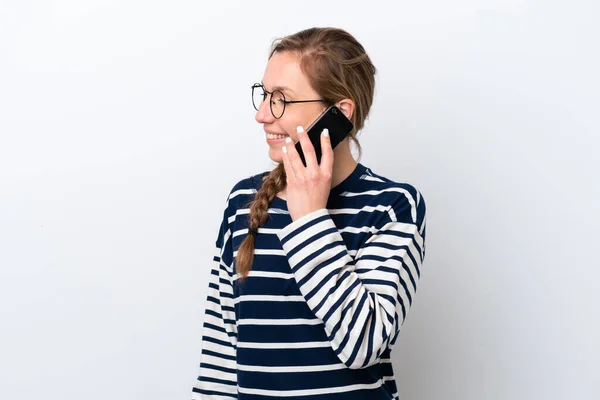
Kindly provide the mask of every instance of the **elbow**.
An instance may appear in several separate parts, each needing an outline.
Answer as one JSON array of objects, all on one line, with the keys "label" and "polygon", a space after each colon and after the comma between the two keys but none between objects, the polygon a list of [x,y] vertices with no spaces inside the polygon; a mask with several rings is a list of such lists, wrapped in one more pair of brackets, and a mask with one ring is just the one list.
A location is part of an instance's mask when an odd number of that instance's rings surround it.
[{"label": "elbow", "polygon": [[364,369],[379,363],[382,355],[388,347],[390,336],[388,329],[384,329],[381,336],[369,337],[370,340],[364,341],[360,343],[356,342],[354,346],[350,345],[346,342],[346,346],[337,349],[336,353],[341,362],[345,364],[350,369]]}]

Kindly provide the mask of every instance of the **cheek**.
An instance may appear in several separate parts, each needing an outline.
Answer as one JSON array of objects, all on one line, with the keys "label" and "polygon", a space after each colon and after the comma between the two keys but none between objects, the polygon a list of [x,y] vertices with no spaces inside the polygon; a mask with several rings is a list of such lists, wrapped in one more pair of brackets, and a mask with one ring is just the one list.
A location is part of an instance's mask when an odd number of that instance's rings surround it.
[{"label": "cheek", "polygon": [[298,125],[301,125],[301,122],[296,121],[292,120],[289,120],[285,121],[280,121],[282,122],[280,125],[283,132],[284,132],[291,137],[295,143],[298,139],[297,130],[296,130]]},{"label": "cheek", "polygon": [[325,108],[323,110],[315,109],[305,105],[304,109],[298,110],[293,110],[296,112],[288,114],[289,110],[286,109],[286,113],[280,120],[280,125],[283,131],[291,137],[296,142],[298,141],[297,126],[301,125],[306,130],[320,114]]}]

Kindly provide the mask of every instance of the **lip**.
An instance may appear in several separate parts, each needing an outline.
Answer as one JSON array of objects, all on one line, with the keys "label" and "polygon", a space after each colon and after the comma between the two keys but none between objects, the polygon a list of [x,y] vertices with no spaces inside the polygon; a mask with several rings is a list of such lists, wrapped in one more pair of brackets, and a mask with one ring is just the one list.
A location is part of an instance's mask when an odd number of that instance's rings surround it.
[{"label": "lip", "polygon": [[284,143],[286,138],[285,137],[280,139],[269,139],[267,136],[266,140],[268,144],[282,144]]}]

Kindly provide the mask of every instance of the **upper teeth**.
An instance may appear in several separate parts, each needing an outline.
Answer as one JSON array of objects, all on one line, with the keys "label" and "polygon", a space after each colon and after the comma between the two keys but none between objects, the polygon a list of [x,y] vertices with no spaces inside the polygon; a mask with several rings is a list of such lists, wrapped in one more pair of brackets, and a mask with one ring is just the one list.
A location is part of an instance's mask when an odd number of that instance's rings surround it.
[{"label": "upper teeth", "polygon": [[267,137],[270,139],[281,139],[287,136],[288,135],[278,135],[267,133]]}]

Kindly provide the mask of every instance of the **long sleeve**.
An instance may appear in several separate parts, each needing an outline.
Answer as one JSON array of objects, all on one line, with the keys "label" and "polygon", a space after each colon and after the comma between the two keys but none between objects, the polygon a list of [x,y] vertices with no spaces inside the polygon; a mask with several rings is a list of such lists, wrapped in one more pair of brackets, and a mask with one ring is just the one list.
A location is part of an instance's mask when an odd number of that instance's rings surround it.
[{"label": "long sleeve", "polygon": [[323,322],[328,339],[339,359],[351,369],[365,368],[377,363],[385,348],[393,346],[416,292],[421,267],[425,254],[425,202],[417,190],[397,189],[390,204],[363,208],[362,212],[378,216],[374,224],[367,227],[351,227],[356,234],[362,229],[368,229],[371,234],[354,256],[349,252],[340,232],[336,227],[327,209],[318,210],[291,223],[277,233],[301,292],[314,314]]},{"label": "long sleeve", "polygon": [[199,375],[193,385],[192,394],[192,400],[206,400],[237,399],[237,367],[236,362],[237,326],[233,301],[231,233],[228,222],[227,206],[215,245],[215,251],[209,276],[208,291],[206,299],[202,341],[202,350],[199,368]]}]

